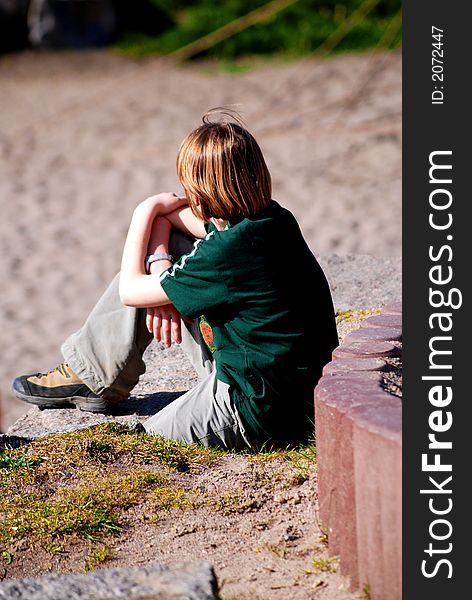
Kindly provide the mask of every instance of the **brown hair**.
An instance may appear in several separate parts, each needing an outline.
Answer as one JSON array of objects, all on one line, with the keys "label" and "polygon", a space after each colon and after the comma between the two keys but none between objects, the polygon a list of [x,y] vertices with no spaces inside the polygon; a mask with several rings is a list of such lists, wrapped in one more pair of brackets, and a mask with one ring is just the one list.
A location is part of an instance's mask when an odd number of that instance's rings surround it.
[{"label": "brown hair", "polygon": [[[193,212],[197,214],[194,202],[196,197],[200,203],[199,216],[206,222],[213,218],[228,220],[237,217],[251,217],[267,207],[271,200],[271,178],[260,148],[253,136],[243,126],[238,114],[227,109],[212,109],[202,118],[203,124],[188,135],[182,143],[177,156],[177,173]],[[216,112],[231,117],[231,121],[210,122],[209,117]]]}]

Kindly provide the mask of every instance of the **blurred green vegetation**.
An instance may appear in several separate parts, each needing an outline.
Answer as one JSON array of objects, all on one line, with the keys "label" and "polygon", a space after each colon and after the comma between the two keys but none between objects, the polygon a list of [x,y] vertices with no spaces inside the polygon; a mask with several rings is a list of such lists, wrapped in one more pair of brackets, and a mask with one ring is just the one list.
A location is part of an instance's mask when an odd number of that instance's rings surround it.
[{"label": "blurred green vegetation", "polygon": [[[250,55],[275,55],[292,58],[309,54],[315,50],[339,28],[341,24],[363,5],[367,0],[298,0],[275,14],[217,43],[208,49],[196,54],[197,58],[210,57],[228,60]],[[152,0],[170,16],[175,25],[157,37],[150,37],[143,34],[129,32],[117,42],[116,49],[134,57],[141,57],[154,54],[167,55],[268,3],[268,0],[230,0],[220,3],[210,0]],[[401,0],[380,0],[332,50],[337,53],[366,50],[378,46],[389,25],[401,10]],[[401,29],[388,41],[386,48],[397,48],[401,42]]]}]

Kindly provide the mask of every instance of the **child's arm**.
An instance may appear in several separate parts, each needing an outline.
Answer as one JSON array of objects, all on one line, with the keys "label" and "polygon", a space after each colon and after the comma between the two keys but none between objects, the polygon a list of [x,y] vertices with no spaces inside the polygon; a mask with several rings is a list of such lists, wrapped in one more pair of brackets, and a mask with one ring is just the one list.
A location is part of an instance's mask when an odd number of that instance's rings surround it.
[{"label": "child's arm", "polygon": [[[120,297],[123,304],[139,308],[158,306],[171,303],[159,282],[159,276],[153,274],[149,275],[145,274],[144,261],[149,243],[154,221],[159,216],[169,214],[186,204],[186,199],[169,193],[151,197],[138,205],[133,214],[123,252],[120,279]],[[167,227],[167,244],[170,231],[170,224],[166,219],[162,219],[162,227]]]},{"label": "child's arm", "polygon": [[[147,254],[169,254],[169,237],[172,226],[173,227],[191,236],[202,239],[206,234],[203,221],[196,217],[188,206],[184,206],[162,217],[158,216],[153,223],[148,247]],[[182,338],[181,331],[181,316],[178,310],[171,304],[147,308],[146,326],[158,342],[162,341],[165,347],[170,347],[172,339],[177,343],[181,343]],[[151,263],[150,268],[150,273],[159,275],[165,270],[171,266],[171,262],[163,260]]]},{"label": "child's arm", "polygon": [[206,236],[206,232],[203,221],[193,214],[192,210],[187,206],[183,206],[165,216],[175,228],[193,237],[202,239]]},{"label": "child's arm", "polygon": [[[178,310],[171,304],[147,308],[146,324],[149,331],[159,343],[161,340],[166,348],[171,347],[172,337],[177,344],[182,342],[181,330],[181,316]],[[164,217],[157,217],[154,221],[147,250],[147,254],[156,254],[160,253],[169,254],[169,237],[172,226],[168,214]],[[150,264],[150,274],[159,276],[165,270],[170,267],[172,263],[167,260],[160,260]]]}]

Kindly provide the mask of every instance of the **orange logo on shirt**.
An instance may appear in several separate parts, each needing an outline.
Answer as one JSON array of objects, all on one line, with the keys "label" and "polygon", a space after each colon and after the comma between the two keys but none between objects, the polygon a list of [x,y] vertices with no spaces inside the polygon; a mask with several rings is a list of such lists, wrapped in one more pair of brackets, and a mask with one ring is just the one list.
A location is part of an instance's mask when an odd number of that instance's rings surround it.
[{"label": "orange logo on shirt", "polygon": [[212,353],[216,351],[216,345],[214,344],[214,340],[213,331],[211,326],[203,315],[200,319],[199,326],[202,337],[205,343],[208,347]]}]

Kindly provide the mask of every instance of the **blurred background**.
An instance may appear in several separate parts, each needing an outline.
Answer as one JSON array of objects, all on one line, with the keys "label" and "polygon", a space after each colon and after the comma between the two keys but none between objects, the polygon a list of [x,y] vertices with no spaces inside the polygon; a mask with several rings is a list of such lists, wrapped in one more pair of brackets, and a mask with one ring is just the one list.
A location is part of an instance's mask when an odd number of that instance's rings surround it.
[{"label": "blurred background", "polygon": [[10,395],[11,380],[19,374],[52,369],[61,359],[59,348],[64,338],[78,328],[118,268],[127,227],[135,205],[147,196],[162,191],[181,191],[175,173],[175,155],[184,136],[200,124],[201,115],[214,106],[230,106],[238,110],[260,143],[273,178],[274,198],[294,212],[315,255],[357,253],[389,257],[401,254],[401,2],[397,0],[232,0],[220,4],[207,0],[0,0],[0,428],[1,432],[30,408]]}]

